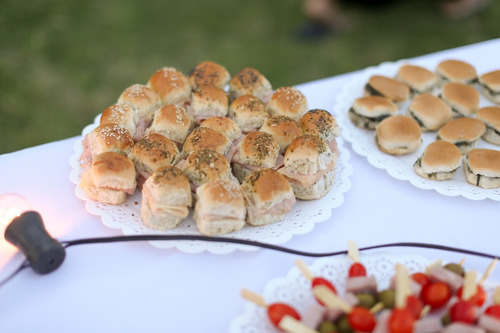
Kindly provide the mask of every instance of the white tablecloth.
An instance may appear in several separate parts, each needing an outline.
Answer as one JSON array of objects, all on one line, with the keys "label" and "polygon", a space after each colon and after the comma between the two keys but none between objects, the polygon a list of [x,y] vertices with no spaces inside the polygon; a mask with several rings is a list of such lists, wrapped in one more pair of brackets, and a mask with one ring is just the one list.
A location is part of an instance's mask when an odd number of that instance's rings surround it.
[{"label": "white tablecloth", "polygon": [[[240,297],[240,289],[247,288],[260,293],[266,282],[275,277],[285,275],[293,266],[297,256],[265,250],[246,252],[238,251],[227,255],[201,254],[186,254],[176,250],[159,249],[146,242],[76,246],[68,249],[66,260],[58,270],[42,277],[28,268],[0,289],[0,332],[227,332],[231,320],[243,312],[246,301]],[[293,237],[285,246],[301,250],[323,252],[346,249],[347,239],[353,239],[360,247],[398,241],[434,243],[500,254],[500,203],[489,199],[478,201],[442,195],[433,190],[418,189],[406,181],[394,179],[385,172],[368,164],[365,158],[354,153],[346,142],[351,154],[350,162],[354,170],[351,189],[345,194],[345,202],[334,210],[330,220],[315,225],[310,233]],[[101,223],[100,218],[87,212],[83,201],[74,196],[75,185],[69,181],[70,167],[68,161],[73,152],[73,145],[81,136],[71,138],[0,156],[0,193],[13,192],[25,196],[42,215],[49,233],[61,240],[119,235],[121,231],[108,228]],[[499,69],[500,39],[498,39],[411,59],[422,63],[436,63],[439,59],[454,58],[466,60],[475,65],[479,73]],[[335,95],[346,81],[357,72],[298,85],[309,101],[309,108],[332,108]],[[17,267],[23,258],[12,245],[0,239],[0,276],[4,276]],[[384,249],[389,253],[422,254],[430,259],[459,260],[465,255],[441,251],[407,248]],[[489,260],[467,255],[467,267],[482,272]],[[491,276],[500,282],[500,268]],[[315,260],[302,257],[307,264]]]}]

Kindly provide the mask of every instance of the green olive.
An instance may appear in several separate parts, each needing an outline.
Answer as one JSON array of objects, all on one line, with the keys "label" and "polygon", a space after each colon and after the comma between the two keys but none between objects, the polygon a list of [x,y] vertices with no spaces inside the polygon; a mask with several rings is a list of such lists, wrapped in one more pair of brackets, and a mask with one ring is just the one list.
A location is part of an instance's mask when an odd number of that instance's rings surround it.
[{"label": "green olive", "polygon": [[395,291],[392,289],[387,289],[378,293],[378,298],[379,302],[383,302],[384,308],[388,308],[390,309],[394,308],[395,302]]},{"label": "green olive", "polygon": [[370,308],[374,306],[377,302],[377,301],[374,295],[367,293],[358,293],[360,294],[356,294],[356,296],[358,299],[359,305],[366,308]]},{"label": "green olive", "polygon": [[453,263],[449,263],[443,267],[445,268],[463,277],[464,277],[465,273],[465,271],[461,265]]},{"label": "green olive", "polygon": [[443,325],[444,326],[449,325],[451,322],[450,314],[448,313],[446,313],[442,316],[441,321]]},{"label": "green olive", "polygon": [[333,322],[327,321],[322,321],[317,329],[319,333],[328,333],[337,332],[337,328]]},{"label": "green olive", "polygon": [[352,333],[353,331],[353,330],[348,321],[347,316],[348,315],[342,315],[336,322],[337,328],[339,333]]}]

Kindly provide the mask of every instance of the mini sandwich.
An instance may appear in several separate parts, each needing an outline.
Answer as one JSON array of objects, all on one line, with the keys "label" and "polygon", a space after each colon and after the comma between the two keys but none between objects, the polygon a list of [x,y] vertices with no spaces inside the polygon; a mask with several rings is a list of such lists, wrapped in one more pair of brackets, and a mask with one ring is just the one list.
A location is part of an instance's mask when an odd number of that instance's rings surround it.
[{"label": "mini sandwich", "polygon": [[288,180],[297,199],[312,200],[320,198],[327,194],[333,185],[337,155],[331,152],[330,148],[320,137],[313,135],[303,135],[298,137],[291,143],[286,152],[284,158],[284,167],[279,169],[278,172],[282,173]]},{"label": "mini sandwich", "polygon": [[209,128],[214,130],[224,135],[232,142],[236,141],[241,138],[242,134],[241,130],[237,123],[229,118],[217,116],[212,117],[208,118],[200,124],[200,128]]},{"label": "mini sandwich", "polygon": [[270,83],[265,76],[261,74],[258,70],[251,68],[244,68],[234,76],[231,80],[229,84],[229,96],[231,101],[233,101],[237,98],[244,95],[251,95],[256,97],[260,99],[263,103],[267,104],[271,98],[272,92],[272,87]]},{"label": "mini sandwich", "polygon": [[273,93],[271,99],[267,105],[267,109],[271,116],[282,115],[287,116],[297,121],[306,113],[308,109],[308,105],[306,97],[297,89],[293,87],[280,87]]},{"label": "mini sandwich", "polygon": [[142,194],[141,215],[143,222],[147,227],[158,230],[165,230],[175,228],[189,213],[189,209],[192,205],[192,198],[189,183],[186,177],[181,170],[173,166],[166,166],[157,169],[146,181],[142,189]]},{"label": "mini sandwich", "polygon": [[233,162],[233,170],[234,174],[240,183],[244,180],[244,178],[254,170],[266,168],[278,169],[282,164],[282,157],[279,153],[280,147],[276,139],[271,135],[265,132],[255,131],[247,134],[238,145],[236,151],[233,156],[231,162]]},{"label": "mini sandwich", "polygon": [[198,127],[193,130],[187,137],[183,145],[183,148],[181,154],[181,158],[184,159],[190,154],[195,151],[203,149],[212,149],[223,155],[227,154],[232,146],[232,142],[224,135],[219,132],[209,128]]},{"label": "mini sandwich", "polygon": [[234,100],[229,107],[228,114],[229,118],[239,125],[242,133],[246,134],[253,131],[257,131],[270,116],[264,103],[258,98],[252,95],[242,95]]},{"label": "mini sandwich", "polygon": [[323,139],[330,148],[333,154],[338,154],[338,149],[336,139],[341,133],[340,128],[336,120],[331,113],[325,110],[321,109],[314,109],[309,111],[299,120],[298,124],[303,134],[307,134],[316,135]]},{"label": "mini sandwich", "polygon": [[418,123],[414,119],[407,116],[400,115],[397,115],[384,119],[376,128],[375,140],[378,147],[383,152],[394,155],[402,155],[411,153],[418,149],[422,142],[421,129]]},{"label": "mini sandwich", "polygon": [[173,104],[169,104],[162,107],[156,111],[153,121],[147,132],[147,134],[155,133],[160,134],[170,139],[179,147],[181,147],[187,137],[191,124],[191,120],[186,110],[181,106]]},{"label": "mini sandwich", "polygon": [[424,132],[437,130],[453,118],[453,114],[451,108],[443,100],[438,97],[428,93],[415,96],[410,103],[407,110],[407,115],[416,120]]},{"label": "mini sandwich", "polygon": [[479,109],[477,115],[477,119],[483,122],[486,126],[486,130],[482,137],[485,140],[491,143],[496,145],[500,145],[500,107],[496,106],[490,106],[488,107],[484,107]]},{"label": "mini sandwich", "polygon": [[230,80],[231,76],[225,67],[217,63],[210,61],[203,61],[194,67],[189,73],[188,78],[190,84],[193,90],[195,90],[204,85],[210,85],[224,89]]},{"label": "mini sandwich", "polygon": [[467,154],[471,149],[475,147],[478,141],[486,131],[486,126],[479,120],[472,118],[463,117],[463,118],[454,119],[446,124],[439,130],[437,138],[438,140],[442,140],[450,142],[456,145],[461,150],[462,154]]},{"label": "mini sandwich", "polygon": [[261,132],[265,132],[270,134],[276,139],[280,146],[280,154],[284,154],[287,148],[294,139],[302,134],[302,132],[299,127],[296,121],[291,118],[287,116],[273,116],[264,123],[260,129]]},{"label": "mini sandwich", "polygon": [[465,117],[474,115],[477,111],[479,107],[480,99],[480,95],[478,91],[472,86],[462,83],[447,83],[443,86],[439,97],[443,99],[443,101],[449,105],[452,110],[454,117]]},{"label": "mini sandwich", "polygon": [[426,147],[423,153],[414,164],[414,170],[421,177],[434,180],[442,180],[451,179],[461,164],[462,155],[459,148],[450,142],[439,140],[431,143]]},{"label": "mini sandwich", "polygon": [[396,79],[409,86],[413,94],[419,94],[431,92],[438,84],[438,80],[437,75],[425,68],[420,66],[405,64],[400,67],[396,75]]},{"label": "mini sandwich", "polygon": [[117,103],[129,105],[135,112],[139,122],[143,122],[147,125],[137,125],[138,127],[143,126],[148,127],[153,119],[155,111],[161,107],[162,103],[161,99],[157,92],[145,85],[139,84],[135,84],[125,89],[119,97]]},{"label": "mini sandwich", "polygon": [[290,211],[296,200],[292,189],[286,178],[277,171],[270,169],[263,169],[254,171],[245,178],[241,186],[242,191],[247,205],[247,216],[246,221],[251,225],[258,226],[273,223],[284,219],[287,213]]},{"label": "mini sandwich", "polygon": [[348,113],[348,118],[352,121],[354,125],[361,128],[373,130],[380,122],[386,118],[396,114],[398,110],[397,106],[386,97],[378,96],[368,96],[355,99]]},{"label": "mini sandwich", "polygon": [[191,109],[191,114],[195,122],[199,124],[206,119],[213,116],[217,116],[226,117],[228,110],[228,99],[224,90],[217,87],[204,85],[206,86],[199,86],[197,90],[193,91],[190,109]]},{"label": "mini sandwich", "polygon": [[182,170],[188,179],[193,193],[195,193],[198,187],[207,182],[219,179],[223,179],[237,181],[232,174],[230,164],[223,155],[211,149],[202,149],[191,153],[183,163],[179,166]]},{"label": "mini sandwich", "polygon": [[86,168],[90,166],[96,156],[104,152],[111,151],[120,153],[127,155],[133,147],[134,142],[128,130],[116,124],[104,124],[98,126],[86,135],[82,141],[83,152],[80,158],[82,162],[82,167]]},{"label": "mini sandwich", "polygon": [[490,100],[495,103],[500,104],[500,70],[496,70],[488,73],[486,73],[480,76],[478,81],[484,96]]},{"label": "mini sandwich", "polygon": [[140,140],[136,143],[128,155],[130,160],[133,162],[137,173],[137,182],[140,189],[146,179],[157,169],[161,167],[173,165],[176,161],[179,155],[179,151],[174,142],[161,134],[151,133]]},{"label": "mini sandwich", "polygon": [[237,182],[225,180],[218,180],[202,184],[196,191],[198,200],[195,206],[193,217],[200,233],[209,236],[225,234],[242,229],[245,225],[246,209],[244,197]]},{"label": "mini sandwich", "polygon": [[439,78],[442,83],[453,82],[467,84],[474,84],[477,80],[477,72],[474,66],[466,62],[460,60],[450,59],[442,61],[438,64],[435,71]]},{"label": "mini sandwich", "polygon": [[135,114],[131,107],[125,104],[113,104],[104,110],[101,115],[100,120],[100,125],[107,124],[115,124],[127,130],[135,141],[140,138],[135,135],[136,131],[136,127],[137,119]]},{"label": "mini sandwich", "polygon": [[463,160],[463,164],[467,181],[471,184],[484,188],[500,188],[500,151],[489,149],[481,149],[477,148],[471,150]]},{"label": "mini sandwich", "polygon": [[365,96],[382,96],[387,98],[391,101],[397,104],[405,101],[409,99],[410,95],[410,90],[409,86],[395,79],[380,75],[372,75],[367,83],[364,88]]},{"label": "mini sandwich", "polygon": [[191,86],[187,78],[183,73],[176,69],[171,67],[163,67],[155,72],[150,78],[147,85],[158,93],[164,105],[173,104],[177,104],[183,106],[190,100]]},{"label": "mini sandwich", "polygon": [[96,156],[91,167],[83,172],[81,179],[80,186],[89,199],[103,203],[117,205],[122,203],[126,200],[127,194],[132,195],[136,188],[136,174],[133,163],[125,155],[115,152],[105,152]]}]

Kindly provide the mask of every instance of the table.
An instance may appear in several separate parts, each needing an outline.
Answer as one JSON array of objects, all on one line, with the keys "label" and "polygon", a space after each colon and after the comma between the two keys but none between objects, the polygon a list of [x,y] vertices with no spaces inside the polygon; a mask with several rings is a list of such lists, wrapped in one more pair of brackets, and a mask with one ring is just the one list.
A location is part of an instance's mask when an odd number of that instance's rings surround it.
[{"label": "table", "polygon": [[[293,266],[297,256],[262,249],[249,252],[238,251],[228,255],[216,255],[208,253],[187,254],[174,250],[157,249],[146,242],[76,246],[68,249],[66,260],[59,269],[47,275],[38,275],[30,269],[25,270],[0,289],[0,332],[93,332],[227,332],[231,320],[243,312],[246,301],[239,296],[242,287],[261,293],[266,282],[275,277],[285,275]],[[500,203],[489,199],[476,201],[460,197],[443,196],[435,191],[418,189],[408,182],[394,179],[385,172],[368,164],[365,158],[354,153],[346,142],[354,172],[350,178],[351,188],[345,195],[344,203],[334,210],[330,220],[317,224],[310,233],[294,237],[284,245],[291,248],[317,252],[345,250],[348,239],[353,239],[360,247],[397,241],[434,243],[500,254],[500,243],[498,239]],[[68,160],[73,153],[73,146],[82,136],[75,137],[30,148],[0,156],[0,192],[13,192],[25,196],[44,217],[46,227],[53,236],[61,240],[91,237],[120,235],[120,231],[106,228],[98,217],[87,213],[83,202],[74,195],[75,185],[69,181],[70,168]],[[496,55],[500,54],[500,38],[419,57],[412,60],[422,63],[448,58],[466,59],[475,65],[479,73],[500,68]],[[355,72],[298,85],[309,101],[309,107],[331,109],[334,97],[346,80],[360,73]],[[3,277],[16,268],[23,259],[13,246],[0,239],[0,272]],[[407,248],[392,248],[383,250],[392,253],[421,254],[431,259],[441,258],[445,261],[459,261],[464,255],[442,251]],[[489,263],[487,259],[467,256],[467,267],[482,272]],[[500,268],[493,272],[492,278],[500,282]],[[308,264],[315,259],[301,257]]]}]

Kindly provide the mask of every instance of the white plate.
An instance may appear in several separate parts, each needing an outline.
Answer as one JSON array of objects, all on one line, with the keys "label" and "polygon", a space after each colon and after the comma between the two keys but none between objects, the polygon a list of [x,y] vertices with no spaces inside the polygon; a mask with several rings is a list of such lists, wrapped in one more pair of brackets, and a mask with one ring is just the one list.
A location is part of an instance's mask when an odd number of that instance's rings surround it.
[{"label": "white plate", "polygon": [[[416,152],[401,156],[395,156],[384,153],[377,148],[374,138],[374,131],[367,130],[355,127],[348,117],[348,111],[355,99],[362,96],[364,87],[370,77],[376,74],[394,77],[401,65],[412,62],[404,60],[396,62],[383,63],[376,67],[367,68],[359,75],[344,84],[343,88],[336,98],[333,113],[342,129],[342,135],[346,141],[350,142],[354,151],[359,154],[366,157],[369,163],[378,168],[386,170],[389,175],[397,179],[408,181],[415,186],[422,189],[432,189],[444,195],[451,196],[461,196],[473,200],[490,199],[500,201],[500,189],[485,189],[469,184],[466,180],[463,168],[459,168],[452,179],[443,181],[430,180],[418,176],[413,169],[413,164],[422,153],[427,145],[435,140],[437,132],[422,133],[423,143]],[[500,148],[481,139],[476,147],[500,150]],[[404,103],[399,108],[399,114],[405,113],[408,103]],[[480,106],[493,105],[482,96]]]},{"label": "white plate", "polygon": [[[344,193],[350,189],[351,185],[349,178],[353,171],[349,161],[350,153],[343,145],[342,137],[337,139],[339,155],[333,187],[327,195],[319,200],[307,201],[298,200],[284,220],[270,225],[258,227],[246,226],[241,230],[225,236],[229,237],[238,238],[263,242],[271,244],[281,244],[291,239],[292,236],[305,234],[313,230],[315,224],[326,220],[331,216],[332,210],[342,205],[344,198]],[[126,202],[117,206],[100,203],[89,199],[83,192],[79,186],[82,171],[79,161],[82,151],[81,140],[74,145],[74,153],[69,160],[72,170],[70,176],[71,181],[76,184],[75,191],[76,196],[86,202],[86,208],[90,213],[100,216],[103,223],[110,228],[121,229],[124,235],[141,235],[145,234],[172,235],[180,234],[187,235],[200,235],[191,214],[176,228],[165,231],[158,231],[148,228],[142,223],[140,210],[141,204],[141,191],[136,191],[134,195],[127,198]],[[248,251],[259,249],[251,246],[236,244],[189,241],[151,241],[152,245],[161,248],[176,248],[183,252],[190,253],[196,253],[207,251],[218,254],[227,254],[237,249]],[[83,137],[99,124],[100,114],[95,119],[93,124],[86,126],[82,132]]]},{"label": "white plate", "polygon": [[[316,301],[312,293],[310,283],[297,268],[293,267],[285,277],[274,278],[267,283],[262,294],[267,304],[279,302],[288,304],[296,309],[303,318],[307,315],[307,311]],[[368,274],[376,276],[379,291],[387,288],[394,273],[394,267],[397,262],[403,265],[412,273],[422,271],[433,261],[417,255],[395,255],[384,253],[376,253],[367,255],[361,254],[360,260],[367,269]],[[234,319],[230,324],[230,333],[276,333],[280,332],[270,323],[265,309],[247,301],[243,314]],[[333,283],[340,295],[344,294],[346,277],[352,261],[346,255],[338,257],[322,258],[315,261],[309,267],[314,276],[322,277]],[[487,280],[482,286],[490,300],[496,285]]]}]

